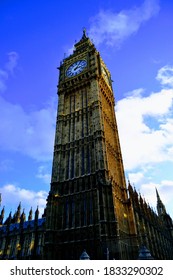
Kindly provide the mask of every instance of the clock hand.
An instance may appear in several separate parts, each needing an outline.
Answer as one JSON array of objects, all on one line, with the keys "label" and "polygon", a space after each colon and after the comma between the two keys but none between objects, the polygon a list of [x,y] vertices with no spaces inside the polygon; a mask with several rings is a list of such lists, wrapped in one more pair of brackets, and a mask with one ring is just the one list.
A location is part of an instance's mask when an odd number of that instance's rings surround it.
[{"label": "clock hand", "polygon": [[75,72],[79,67],[80,69],[80,65],[77,65],[74,69]]}]

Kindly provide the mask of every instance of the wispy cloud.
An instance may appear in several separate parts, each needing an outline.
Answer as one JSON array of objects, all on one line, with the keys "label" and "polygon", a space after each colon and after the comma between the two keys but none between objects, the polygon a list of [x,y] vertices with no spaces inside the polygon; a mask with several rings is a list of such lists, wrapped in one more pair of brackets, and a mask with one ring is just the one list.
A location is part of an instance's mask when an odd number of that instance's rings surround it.
[{"label": "wispy cloud", "polygon": [[127,10],[123,10],[118,13],[111,10],[102,10],[96,15],[90,19],[90,28],[88,32],[91,39],[93,39],[95,44],[98,45],[104,43],[109,46],[114,46],[119,47],[124,40],[138,31],[142,24],[144,23],[154,16],[159,12],[159,1],[155,0],[145,0],[141,6],[137,7]]},{"label": "wispy cloud", "polygon": [[9,159],[5,159],[1,161],[0,162],[0,172],[8,172],[13,169],[13,161]]},{"label": "wispy cloud", "polygon": [[0,68],[0,92],[4,92],[6,90],[7,86],[6,84],[9,77],[9,75],[13,75],[14,73],[15,68],[17,67],[19,56],[17,52],[13,51],[7,54],[8,58],[7,62],[5,63],[4,67]]},{"label": "wispy cloud", "polygon": [[[33,110],[27,113],[20,104],[14,104],[7,101],[4,97],[0,96],[0,136],[0,150],[7,151],[16,151],[35,159],[41,161],[50,160],[52,157],[52,150],[54,138],[55,123],[56,115],[56,103],[55,98],[50,98],[49,102],[43,106],[40,110]],[[7,54],[8,56],[7,62],[0,69],[0,92],[4,92],[8,85],[7,83],[10,75],[14,75],[14,72],[18,64],[19,55],[16,51],[12,51]]]},{"label": "wispy cloud", "polygon": [[43,165],[39,166],[37,175],[35,176],[40,179],[45,183],[48,184],[50,184],[51,180],[51,174],[48,170],[47,166]]},{"label": "wispy cloud", "polygon": [[0,70],[0,92],[4,92],[6,89],[6,82],[8,78],[8,73],[5,71],[1,69]]},{"label": "wispy cloud", "polygon": [[44,107],[36,111],[32,111],[28,113],[19,105],[8,102],[0,96],[0,120],[1,118],[0,127],[0,149],[5,150],[12,151],[16,151],[28,156],[37,160],[43,161],[52,159],[52,153],[54,138],[55,127],[56,111],[56,102],[52,101]]},{"label": "wispy cloud", "polygon": [[18,63],[19,55],[17,52],[13,51],[12,51],[7,54],[8,56],[8,60],[5,65],[5,68],[7,71],[8,72],[11,74],[15,73],[14,72],[15,67],[16,68]]}]

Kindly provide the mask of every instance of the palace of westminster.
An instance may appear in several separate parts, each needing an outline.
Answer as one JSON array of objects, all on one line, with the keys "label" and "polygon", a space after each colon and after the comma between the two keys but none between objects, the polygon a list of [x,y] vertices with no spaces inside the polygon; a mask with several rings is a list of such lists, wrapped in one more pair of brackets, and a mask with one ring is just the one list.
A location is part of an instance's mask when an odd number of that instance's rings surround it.
[{"label": "palace of westminster", "polygon": [[21,203],[14,214],[10,213],[8,217],[4,220],[4,208],[0,205],[0,259],[20,259],[75,260],[88,258],[92,260],[115,259],[119,260],[152,259],[173,259],[173,222],[166,209],[156,189],[157,203],[157,214],[146,202],[130,183],[126,183],[116,120],[115,109],[115,104],[110,73],[96,48],[86,34],[84,29],[82,37],[75,45],[73,54],[64,59],[59,68],[58,101],[51,183],[44,214],[40,219],[38,208],[33,214],[32,207],[27,218],[25,213],[21,211]]}]

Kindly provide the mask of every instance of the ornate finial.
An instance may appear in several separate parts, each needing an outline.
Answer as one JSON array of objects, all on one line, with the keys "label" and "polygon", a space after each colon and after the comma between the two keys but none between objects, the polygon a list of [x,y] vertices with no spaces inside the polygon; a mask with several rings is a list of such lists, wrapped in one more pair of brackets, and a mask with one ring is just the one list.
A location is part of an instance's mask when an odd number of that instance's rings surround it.
[{"label": "ornate finial", "polygon": [[86,28],[83,28],[83,34],[82,39],[83,39],[87,38],[86,33]]}]

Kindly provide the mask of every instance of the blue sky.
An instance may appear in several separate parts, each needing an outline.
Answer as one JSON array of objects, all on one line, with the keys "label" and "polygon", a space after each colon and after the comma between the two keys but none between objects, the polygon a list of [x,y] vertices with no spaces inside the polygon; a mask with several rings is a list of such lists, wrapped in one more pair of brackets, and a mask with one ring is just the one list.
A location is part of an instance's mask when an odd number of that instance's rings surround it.
[{"label": "blue sky", "polygon": [[45,200],[50,187],[50,181],[56,116],[58,72],[57,68],[62,60],[72,52],[74,43],[81,38],[83,27],[85,27],[89,36],[95,44],[111,73],[116,101],[116,112],[126,177],[146,199],[154,209],[156,203],[155,188],[157,188],[169,214],[173,217],[173,114],[172,109],[173,87],[173,22],[172,18],[173,4],[172,0],[134,0],[122,1],[118,0],[58,1],[1,0],[0,5],[0,193],[2,193],[2,206],[5,205],[6,215],[12,210],[13,214],[20,201],[27,215],[31,205],[35,210],[38,204],[41,213],[45,205]]}]

